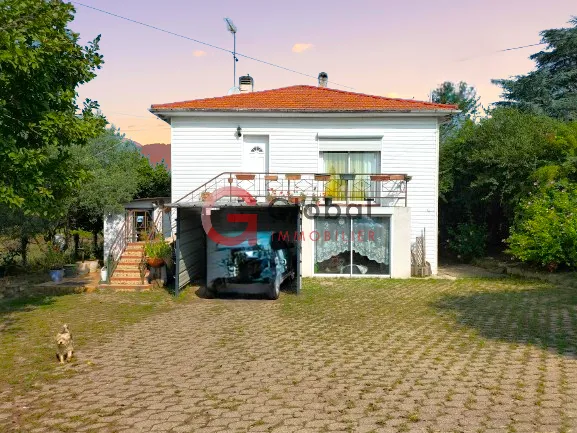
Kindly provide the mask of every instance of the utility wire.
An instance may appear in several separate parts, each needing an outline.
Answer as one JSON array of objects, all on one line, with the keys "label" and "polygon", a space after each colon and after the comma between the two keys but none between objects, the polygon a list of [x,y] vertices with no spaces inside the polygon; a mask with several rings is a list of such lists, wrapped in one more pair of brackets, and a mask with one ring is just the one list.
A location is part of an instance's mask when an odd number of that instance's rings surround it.
[{"label": "utility wire", "polygon": [[[168,30],[123,16],[101,9],[72,0],[71,3],[105,14],[130,22],[181,38],[200,44],[222,51],[233,54],[231,50],[221,47],[202,41]],[[236,52],[236,56],[242,57],[251,60],[297,74],[312,78],[317,79],[318,77],[266,61]],[[349,86],[330,81],[331,84],[342,87],[354,90],[354,88]]]}]

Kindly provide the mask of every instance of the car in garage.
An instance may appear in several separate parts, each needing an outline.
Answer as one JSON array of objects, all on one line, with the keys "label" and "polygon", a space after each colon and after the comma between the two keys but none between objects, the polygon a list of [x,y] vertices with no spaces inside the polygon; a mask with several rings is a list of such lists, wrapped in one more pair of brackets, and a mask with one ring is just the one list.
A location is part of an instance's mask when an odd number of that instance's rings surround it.
[{"label": "car in garage", "polygon": [[[256,245],[249,245],[248,240],[234,246],[221,245],[208,238],[207,251],[207,290],[209,294],[228,293],[251,294],[261,294],[271,299],[278,299],[281,287],[285,281],[295,279],[296,258],[294,245],[284,240],[277,232],[264,231],[256,233]],[[230,232],[225,235],[233,237],[240,234],[240,232]]]}]

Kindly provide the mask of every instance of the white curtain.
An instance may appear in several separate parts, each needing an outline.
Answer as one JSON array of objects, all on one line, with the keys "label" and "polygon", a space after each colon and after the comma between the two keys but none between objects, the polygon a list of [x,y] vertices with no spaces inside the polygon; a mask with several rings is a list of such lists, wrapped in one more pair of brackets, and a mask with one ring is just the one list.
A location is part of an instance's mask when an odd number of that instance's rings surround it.
[{"label": "white curtain", "polygon": [[[388,218],[378,218],[378,222],[374,218],[365,217],[353,219],[353,228],[352,247],[354,251],[370,259],[379,263],[388,265],[390,260],[390,223]],[[363,234],[360,242],[358,239],[358,234],[361,230]]]},{"label": "white curtain", "polygon": [[[357,218],[353,219],[352,228],[353,231],[352,242],[350,242],[350,229],[351,219],[344,217],[336,219],[320,218],[316,219],[316,231],[319,232],[319,238],[316,242],[316,262],[320,263],[345,252],[350,251],[351,247],[356,252],[370,259],[379,263],[388,265],[390,261],[390,223],[388,218],[381,218],[375,219],[367,217]],[[329,240],[325,240],[325,232],[328,232]],[[360,241],[358,235],[359,231],[363,232]]]},{"label": "white curtain", "polygon": [[[350,234],[349,218],[340,217],[335,219],[327,218],[318,218],[316,221],[316,230],[319,234],[319,239],[315,242],[316,246],[316,262],[319,263],[345,252],[350,251],[350,244],[349,240]],[[325,233],[327,233],[331,240],[325,240]]]}]

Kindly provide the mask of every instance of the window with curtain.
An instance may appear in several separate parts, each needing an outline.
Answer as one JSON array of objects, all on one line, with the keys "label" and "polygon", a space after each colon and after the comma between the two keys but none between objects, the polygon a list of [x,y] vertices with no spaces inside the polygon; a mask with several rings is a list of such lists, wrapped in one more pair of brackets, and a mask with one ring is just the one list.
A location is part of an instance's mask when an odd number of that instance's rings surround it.
[{"label": "window with curtain", "polygon": [[334,218],[316,218],[315,223],[315,229],[318,233],[318,238],[315,242],[315,274],[341,274],[390,275],[390,217],[370,217],[366,216],[357,218],[344,217]]},{"label": "window with curtain", "polygon": [[[361,201],[366,199],[368,191],[372,188],[369,176],[363,176],[363,174],[379,173],[379,152],[322,152],[323,171],[330,174],[347,173],[356,174],[355,179],[349,183],[349,195],[351,199]],[[325,184],[325,192],[327,196],[331,196],[336,200],[346,200],[346,181],[335,177]]]}]

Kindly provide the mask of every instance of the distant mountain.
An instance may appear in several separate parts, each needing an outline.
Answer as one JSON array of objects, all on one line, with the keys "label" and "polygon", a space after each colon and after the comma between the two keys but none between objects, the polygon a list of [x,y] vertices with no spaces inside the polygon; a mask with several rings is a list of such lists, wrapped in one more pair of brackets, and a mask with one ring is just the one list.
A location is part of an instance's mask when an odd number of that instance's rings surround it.
[{"label": "distant mountain", "polygon": [[171,168],[171,144],[158,143],[143,145],[139,143],[132,141],[136,147],[140,150],[141,153],[149,159],[151,165],[153,166],[164,161],[164,163],[168,170],[172,169]]}]

